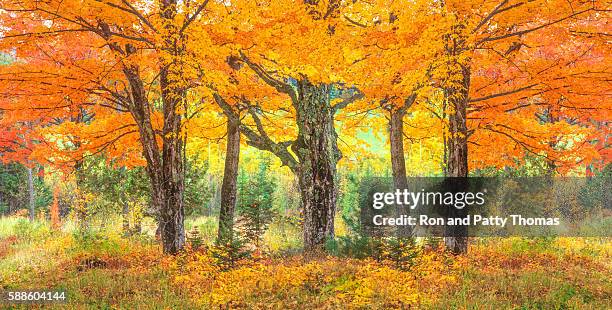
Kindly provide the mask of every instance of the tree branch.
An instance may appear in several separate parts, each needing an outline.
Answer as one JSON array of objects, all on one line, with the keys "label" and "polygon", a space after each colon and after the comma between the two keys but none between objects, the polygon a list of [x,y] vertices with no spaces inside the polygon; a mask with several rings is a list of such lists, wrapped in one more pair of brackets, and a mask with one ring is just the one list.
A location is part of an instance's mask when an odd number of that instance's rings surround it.
[{"label": "tree branch", "polygon": [[529,85],[516,89],[513,90],[490,95],[478,98],[471,99],[467,100],[471,103],[476,102],[483,101],[499,97],[513,94],[526,90],[530,89],[535,86],[539,84],[535,83],[534,83]]},{"label": "tree branch", "polygon": [[293,103],[297,103],[297,95],[294,89],[288,84],[277,79],[273,77],[262,67],[258,64],[254,63],[241,51],[239,51],[241,58],[241,60],[247,64],[264,82],[273,87],[278,91],[285,94],[289,95]]},{"label": "tree branch", "polygon": [[365,96],[361,91],[357,90],[356,89],[356,93],[336,104],[332,107],[332,113],[334,114],[338,112],[339,110],[343,109],[349,105],[356,101],[364,98]]},{"label": "tree branch", "polygon": [[566,20],[572,18],[576,16],[594,10],[590,8],[575,13],[560,19],[532,28],[505,34],[500,36],[484,38],[475,45],[478,46],[482,43],[487,42],[499,40],[511,37],[518,36],[539,30],[546,27]]},{"label": "tree branch", "polygon": [[525,2],[520,2],[509,6],[504,8],[501,8],[509,2],[509,0],[503,0],[502,2],[495,7],[491,13],[484,18],[472,31],[472,33],[475,33],[483,26],[494,17],[494,16],[506,11],[519,7],[525,4],[525,3],[535,1],[533,0],[529,0]]},{"label": "tree branch", "polygon": [[[289,146],[295,142],[293,141],[286,141],[277,143],[272,140],[267,133],[263,124],[253,106],[249,106],[248,111],[255,123],[257,130],[257,132],[248,126],[241,122],[239,127],[240,131],[247,139],[246,143],[251,146],[261,150],[267,151],[272,153],[280,159],[283,165],[288,166],[291,170],[295,172],[297,168],[298,161],[289,151]],[[232,107],[218,93],[214,93],[213,96],[216,102],[226,115],[226,116],[232,120],[238,120],[238,114],[234,112]]]},{"label": "tree branch", "polygon": [[180,33],[183,33],[188,27],[195,19],[201,12],[206,6],[208,4],[209,0],[205,0],[196,10],[193,15],[187,18],[180,30]]}]

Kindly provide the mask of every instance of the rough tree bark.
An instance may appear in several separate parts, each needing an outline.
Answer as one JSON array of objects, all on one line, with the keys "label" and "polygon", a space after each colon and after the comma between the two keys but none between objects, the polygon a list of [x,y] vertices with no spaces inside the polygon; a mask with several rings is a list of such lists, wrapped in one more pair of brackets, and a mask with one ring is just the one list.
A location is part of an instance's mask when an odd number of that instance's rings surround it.
[{"label": "rough tree bark", "polygon": [[[454,190],[461,191],[466,189],[462,188],[468,185],[465,179],[468,175],[468,142],[467,115],[468,99],[470,80],[470,71],[468,67],[461,66],[461,74],[463,77],[463,81],[462,85],[446,89],[446,96],[448,103],[452,110],[448,115],[449,133],[445,142],[447,147],[446,168],[446,177],[455,178],[453,182],[458,183],[453,186]],[[446,226],[444,239],[446,248],[455,254],[466,253],[468,249],[468,226],[458,225],[456,226]],[[449,208],[449,217],[460,217],[464,216],[465,211],[454,208]]]},{"label": "rough tree bark", "polygon": [[[164,40],[164,44],[172,57],[172,62],[168,63],[162,59],[161,64],[159,78],[163,105],[162,109],[163,115],[162,142],[161,153],[157,151],[158,159],[154,160],[149,173],[150,177],[157,179],[153,187],[153,191],[160,191],[153,195],[160,212],[159,224],[164,253],[174,254],[182,249],[185,243],[184,216],[184,183],[183,140],[180,135],[182,116],[178,110],[184,96],[184,90],[178,87],[178,83],[172,80],[169,76],[180,76],[180,72],[176,70],[177,66],[176,59],[180,57],[184,48],[180,38],[176,38],[172,35],[179,33],[175,20],[177,12],[177,0],[161,0],[161,14],[165,22],[165,27],[169,35]],[[155,138],[149,118],[147,127],[148,143],[152,147],[156,146]]]},{"label": "rough tree bark", "polygon": [[238,118],[234,116],[228,116],[227,131],[227,141],[225,162],[223,179],[221,189],[221,204],[219,217],[218,238],[219,243],[231,242],[233,238],[234,215],[237,197],[237,183],[240,148],[240,131],[239,127],[240,123]]},{"label": "rough tree bark", "polygon": [[[557,172],[558,165],[555,158],[547,156],[546,159],[546,168],[545,177],[551,178],[555,176]],[[554,123],[559,121],[560,117],[556,116],[553,111],[552,107],[548,107],[546,111],[546,118],[545,118],[548,123]],[[556,140],[553,140],[548,143],[551,148],[554,149],[558,146]]]},{"label": "rough tree bark", "polygon": [[298,128],[298,137],[291,147],[299,161],[296,172],[298,177],[304,218],[304,246],[306,251],[315,251],[322,248],[326,240],[334,237],[334,219],[338,190],[336,180],[336,166],[341,157],[337,144],[337,135],[335,131],[333,116],[334,112],[330,103],[330,86],[323,84],[315,85],[306,80],[300,80],[298,84],[298,99],[296,103],[296,121]]},{"label": "rough tree bark", "polygon": [[[341,157],[337,144],[337,136],[334,126],[334,116],[337,110],[342,108],[354,101],[363,97],[362,93],[357,93],[333,106],[330,101],[330,93],[331,85],[321,84],[314,84],[306,80],[298,80],[295,88],[279,80],[274,79],[259,66],[251,62],[242,54],[242,60],[246,63],[268,83],[284,93],[289,94],[291,101],[296,112],[296,124],[298,128],[298,137],[294,140],[275,142],[269,137],[261,120],[256,106],[249,106],[247,110],[255,122],[255,128],[241,124],[240,132],[245,135],[247,144],[262,150],[268,151],[276,155],[285,166],[289,167],[298,179],[300,198],[304,214],[304,248],[306,252],[316,252],[322,248],[326,240],[334,237],[334,217],[338,192],[336,176],[336,166]],[[220,95],[214,95],[218,104],[228,116],[233,113],[229,104]]]},{"label": "rough tree bark", "polygon": [[159,231],[162,242],[164,253],[175,254],[183,248],[185,242],[183,198],[184,186],[183,187],[184,167],[182,152],[183,145],[180,133],[181,115],[176,112],[180,96],[172,95],[173,91],[169,86],[167,70],[161,70],[160,79],[162,90],[163,111],[162,148],[159,147],[153,127],[151,117],[153,107],[149,103],[143,81],[140,77],[140,68],[134,64],[123,68],[124,74],[129,83],[131,100],[127,106],[137,125],[141,144],[143,148],[143,155],[147,163],[146,169],[151,185],[151,202],[154,208],[159,214]]},{"label": "rough tree bark", "polygon": [[[102,18],[96,20],[96,25],[87,25],[87,29],[104,39],[109,49],[123,60],[138,53],[140,49],[157,50],[164,54],[158,57],[159,66],[158,79],[154,82],[149,81],[145,82],[141,76],[141,68],[136,61],[118,61],[126,82],[126,89],[112,89],[103,84],[98,85],[95,94],[102,93],[110,96],[120,112],[129,112],[136,125],[146,164],[146,170],[151,186],[151,205],[158,216],[160,237],[162,241],[164,253],[175,254],[183,248],[185,242],[183,197],[184,193],[184,140],[181,134],[182,114],[178,112],[183,107],[186,90],[190,87],[189,82],[178,80],[184,76],[182,71],[185,49],[186,29],[204,10],[209,1],[205,1],[198,5],[187,19],[178,20],[178,0],[159,0],[159,11],[155,15],[161,15],[164,31],[160,31],[125,1],[127,8],[120,5],[112,6],[126,12],[133,13],[150,28],[161,35],[162,42],[152,42],[150,38],[126,36],[122,35],[123,27],[105,22]],[[153,127],[152,114],[161,112],[164,126],[160,129]],[[149,101],[148,94],[161,94],[161,110]],[[123,40],[116,40],[116,37],[129,38],[127,43]],[[152,92],[150,87],[160,87]],[[101,98],[108,99],[107,95]]]},{"label": "rough tree bark", "polygon": [[[267,133],[264,125],[259,116],[261,108],[246,102],[248,112],[255,124],[254,129],[241,123],[240,130],[245,136],[248,145],[273,153],[280,159],[283,165],[288,166],[297,177],[299,186],[304,218],[304,248],[306,252],[316,252],[323,247],[326,240],[334,237],[334,219],[338,190],[336,176],[336,166],[341,157],[337,142],[338,137],[334,125],[335,113],[356,100],[363,98],[363,93],[356,91],[348,93],[350,97],[342,97],[342,101],[332,106],[330,94],[333,85],[322,83],[314,83],[303,77],[290,83],[286,77],[276,77],[274,73],[268,71],[260,65],[253,62],[241,51],[238,57],[230,57],[229,64],[237,71],[245,64],[259,76],[264,82],[290,97],[296,116],[295,122],[298,129],[298,134],[295,140],[274,142]],[[217,94],[214,98],[227,115],[232,108]]]},{"label": "rough tree bark", "polygon": [[[457,75],[462,77],[459,83],[454,82],[444,87],[445,107],[450,111],[444,111],[448,121],[449,131],[445,136],[445,172],[447,187],[454,191],[462,191],[467,184],[468,168],[468,141],[467,118],[467,109],[469,101],[469,96],[471,72],[469,66],[470,60],[459,61],[459,56],[467,50],[467,42],[464,32],[466,27],[465,23],[460,22],[452,27],[452,31],[444,35],[446,54],[454,59],[448,63],[450,75]],[[456,254],[465,253],[468,247],[467,226],[459,225],[446,225],[444,241],[447,249]],[[459,210],[451,206],[447,216],[452,217],[463,217],[466,209]]]},{"label": "rough tree bark", "polygon": [[403,131],[403,118],[406,114],[406,111],[402,109],[398,109],[390,111],[389,130],[390,153],[393,182],[395,189],[401,189],[406,188],[407,184],[406,167],[404,150]]},{"label": "rough tree bark", "polygon": [[177,112],[178,101],[175,97],[178,93],[168,89],[167,79],[168,73],[162,71],[161,79],[162,95],[165,104],[163,108],[164,118],[162,156],[162,165],[163,187],[162,185],[163,197],[162,206],[160,214],[161,235],[165,253],[175,253],[182,249],[185,242],[184,217],[184,205],[183,201],[184,191],[184,181],[183,142],[180,137],[181,116]]}]

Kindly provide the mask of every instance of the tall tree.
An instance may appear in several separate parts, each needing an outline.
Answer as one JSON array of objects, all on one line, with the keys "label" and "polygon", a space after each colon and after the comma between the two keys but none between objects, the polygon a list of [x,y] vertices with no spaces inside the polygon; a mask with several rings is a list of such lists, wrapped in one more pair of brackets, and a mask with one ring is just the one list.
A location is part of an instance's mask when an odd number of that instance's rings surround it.
[{"label": "tall tree", "polygon": [[[371,1],[363,8],[344,16],[352,24],[363,29],[364,34],[359,42],[352,47],[347,47],[347,59],[350,63],[349,80],[365,94],[367,104],[354,107],[367,110],[378,105],[383,109],[387,123],[388,137],[393,180],[395,188],[407,188],[407,178],[404,141],[406,137],[404,129],[405,118],[411,110],[415,110],[419,100],[423,101],[431,89],[428,75],[434,58],[440,52],[440,40],[437,34],[439,14],[431,9],[431,3],[427,1],[416,1],[408,3],[400,1]],[[375,77],[370,74],[374,67],[376,71]]]},{"label": "tall tree", "polygon": [[218,240],[219,243],[231,242],[233,238],[233,232],[234,216],[237,200],[237,187],[241,137],[240,130],[240,121],[237,115],[232,110],[227,117],[227,141],[222,185],[221,192],[221,205],[219,217]]},{"label": "tall tree", "polygon": [[[563,2],[501,0],[475,4],[462,1],[446,1],[440,4],[444,15],[452,21],[443,35],[445,50],[436,73],[444,93],[447,110],[448,132],[447,138],[446,175],[452,177],[468,177],[470,159],[468,155],[469,143],[474,143],[476,149],[494,139],[515,149],[507,149],[509,155],[524,152],[565,161],[568,166],[574,166],[579,161],[593,156],[587,151],[578,149],[577,145],[584,145],[585,137],[583,130],[569,123],[555,122],[556,130],[536,129],[540,124],[533,117],[538,105],[552,96],[564,99],[553,103],[585,111],[596,108],[593,102],[606,103],[599,96],[605,94],[605,79],[598,73],[592,72],[592,63],[602,63],[602,46],[592,46],[585,37],[579,38],[574,34],[599,23],[602,15],[597,2],[568,1]],[[466,252],[467,246],[466,237],[447,237],[446,244],[454,252]],[[555,148],[550,141],[560,137],[575,141],[563,149]],[[574,91],[586,82],[592,85],[590,93]],[[573,48],[560,53],[551,53],[551,48],[559,45]],[[590,45],[589,49],[579,48],[582,44]]]},{"label": "tall tree", "polygon": [[253,107],[252,102],[283,100],[273,87],[261,85],[253,75],[239,70],[243,65],[236,57],[232,55],[231,50],[226,50],[226,57],[219,66],[226,69],[224,78],[220,79],[209,85],[214,101],[224,114],[226,123],[226,149],[222,184],[221,189],[221,199],[218,232],[218,242],[223,243],[231,242],[234,234],[234,222],[238,191],[238,171],[240,159],[241,141],[241,129],[243,125],[244,111]]},{"label": "tall tree", "polygon": [[[42,2],[20,1],[2,1],[0,6],[6,13],[1,15],[1,24],[7,29],[0,43],[2,50],[13,52],[17,61],[1,69],[2,91],[0,106],[5,113],[3,120],[13,122],[36,119],[43,128],[47,140],[44,146],[53,149],[39,152],[39,158],[52,156],[56,164],[73,162],[80,157],[104,151],[127,161],[143,156],[151,186],[151,201],[159,213],[160,228],[164,252],[176,253],[183,247],[185,240],[183,221],[183,180],[184,168],[183,157],[184,139],[182,133],[184,106],[188,91],[198,77],[186,59],[191,48],[188,37],[203,30],[193,31],[193,22],[202,16],[209,1],[184,3],[175,0],[143,1],[105,1],[85,0],[55,1]],[[66,117],[78,113],[82,109],[90,110],[96,116],[89,124],[82,124],[66,121]],[[83,143],[77,148],[64,146],[61,136],[78,136]]]},{"label": "tall tree", "polygon": [[[350,9],[350,4],[339,1],[279,1],[265,4],[237,2],[234,9],[238,13],[235,20],[236,48],[235,58],[246,66],[263,82],[289,98],[290,108],[252,103],[248,110],[251,123],[241,126],[247,144],[274,154],[298,176],[304,219],[304,245],[307,252],[320,249],[327,238],[333,237],[335,209],[338,192],[336,176],[336,166],[341,157],[334,121],[336,112],[362,95],[354,91],[336,104],[332,94],[343,88],[341,79],[337,75],[341,69],[338,65],[342,57],[335,48],[342,42],[349,42],[357,29],[342,17],[342,11]],[[265,125],[267,114],[271,111],[282,111],[286,114],[292,114],[296,136],[280,142],[275,142],[268,133]],[[252,20],[251,24],[242,23],[246,19]]]}]

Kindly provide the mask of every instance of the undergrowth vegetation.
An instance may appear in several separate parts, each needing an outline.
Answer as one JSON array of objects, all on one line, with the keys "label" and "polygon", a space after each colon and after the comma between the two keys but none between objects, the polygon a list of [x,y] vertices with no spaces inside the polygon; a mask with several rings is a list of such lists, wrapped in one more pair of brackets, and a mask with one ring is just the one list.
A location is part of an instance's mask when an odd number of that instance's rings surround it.
[{"label": "undergrowth vegetation", "polygon": [[[68,303],[48,306],[64,309],[109,308],[134,309],[290,308],[363,308],[386,309],[392,308],[535,309],[605,309],[611,307],[612,285],[610,280],[612,248],[608,239],[566,238],[539,238],[474,239],[468,254],[459,256],[450,255],[429,242],[398,240],[361,240],[341,236],[328,243],[327,253],[308,258],[284,246],[299,242],[297,230],[293,235],[295,240],[275,244],[265,251],[252,251],[236,245],[213,245],[205,235],[199,247],[191,247],[177,256],[164,256],[154,238],[147,235],[123,236],[112,226],[90,231],[80,231],[72,229],[53,230],[44,222],[29,222],[25,219],[7,217],[0,220],[0,282],[3,289],[61,289],[67,291]],[[199,226],[205,234],[208,220],[198,219],[189,226]],[[266,235],[280,235],[280,224],[274,223]]]}]

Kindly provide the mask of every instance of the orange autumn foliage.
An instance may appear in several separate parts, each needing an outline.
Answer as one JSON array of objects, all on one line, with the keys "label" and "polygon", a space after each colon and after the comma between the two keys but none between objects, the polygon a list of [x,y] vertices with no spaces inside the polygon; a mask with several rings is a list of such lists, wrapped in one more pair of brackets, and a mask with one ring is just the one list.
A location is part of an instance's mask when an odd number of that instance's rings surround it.
[{"label": "orange autumn foliage", "polygon": [[[348,151],[363,144],[353,138],[358,130],[373,128],[378,133],[386,131],[384,119],[370,116],[384,98],[386,104],[398,104],[415,91],[419,96],[413,111],[436,114],[440,121],[430,120],[432,126],[444,128],[443,113],[453,113],[439,101],[438,89],[460,82],[454,63],[471,67],[469,118],[471,167],[517,165],[516,159],[529,155],[543,156],[553,161],[564,172],[578,164],[589,163],[609,157],[605,131],[610,108],[609,86],[605,77],[609,74],[605,33],[607,12],[604,3],[575,1],[487,1],[483,2],[455,1],[415,1],[408,4],[398,1],[345,2],[318,1],[314,4],[300,1],[209,3],[187,30],[189,39],[184,42],[187,53],[178,58],[163,51],[164,22],[153,14],[156,3],[144,1],[94,1],[72,0],[34,5],[28,1],[3,1],[2,25],[5,29],[0,47],[12,58],[11,63],[0,67],[3,90],[0,105],[4,130],[2,145],[14,144],[29,125],[33,128],[27,135],[36,145],[11,147],[13,159],[25,158],[64,166],[85,155],[103,151],[122,165],[144,165],[136,125],[109,90],[125,91],[127,86],[117,63],[138,64],[147,83],[155,84],[160,59],[175,61],[181,68],[173,78],[176,83],[191,87],[181,112],[188,116],[185,127],[192,137],[214,138],[223,136],[223,126],[207,126],[221,111],[212,103],[211,92],[220,92],[232,105],[244,100],[257,100],[270,113],[264,121],[271,135],[281,140],[296,136],[290,120],[295,117],[287,99],[247,70],[236,70],[228,64],[228,57],[242,53],[279,77],[305,77],[317,82],[334,83],[357,88],[366,96],[338,115],[341,132],[352,145],[340,145]],[[126,58],[108,48],[108,42],[134,45],[138,52]],[[459,53],[447,56],[444,43],[447,38],[464,41],[466,47]],[[183,23],[196,13],[197,6],[186,7],[175,23]],[[154,130],[162,130],[161,115],[154,110],[151,115]],[[101,36],[104,23],[113,25],[110,41]],[[408,129],[407,135],[419,137],[429,126]],[[158,101],[160,93],[152,88],[148,95]],[[35,14],[35,20],[24,22],[26,14]],[[435,129],[439,137],[447,129]]]}]

